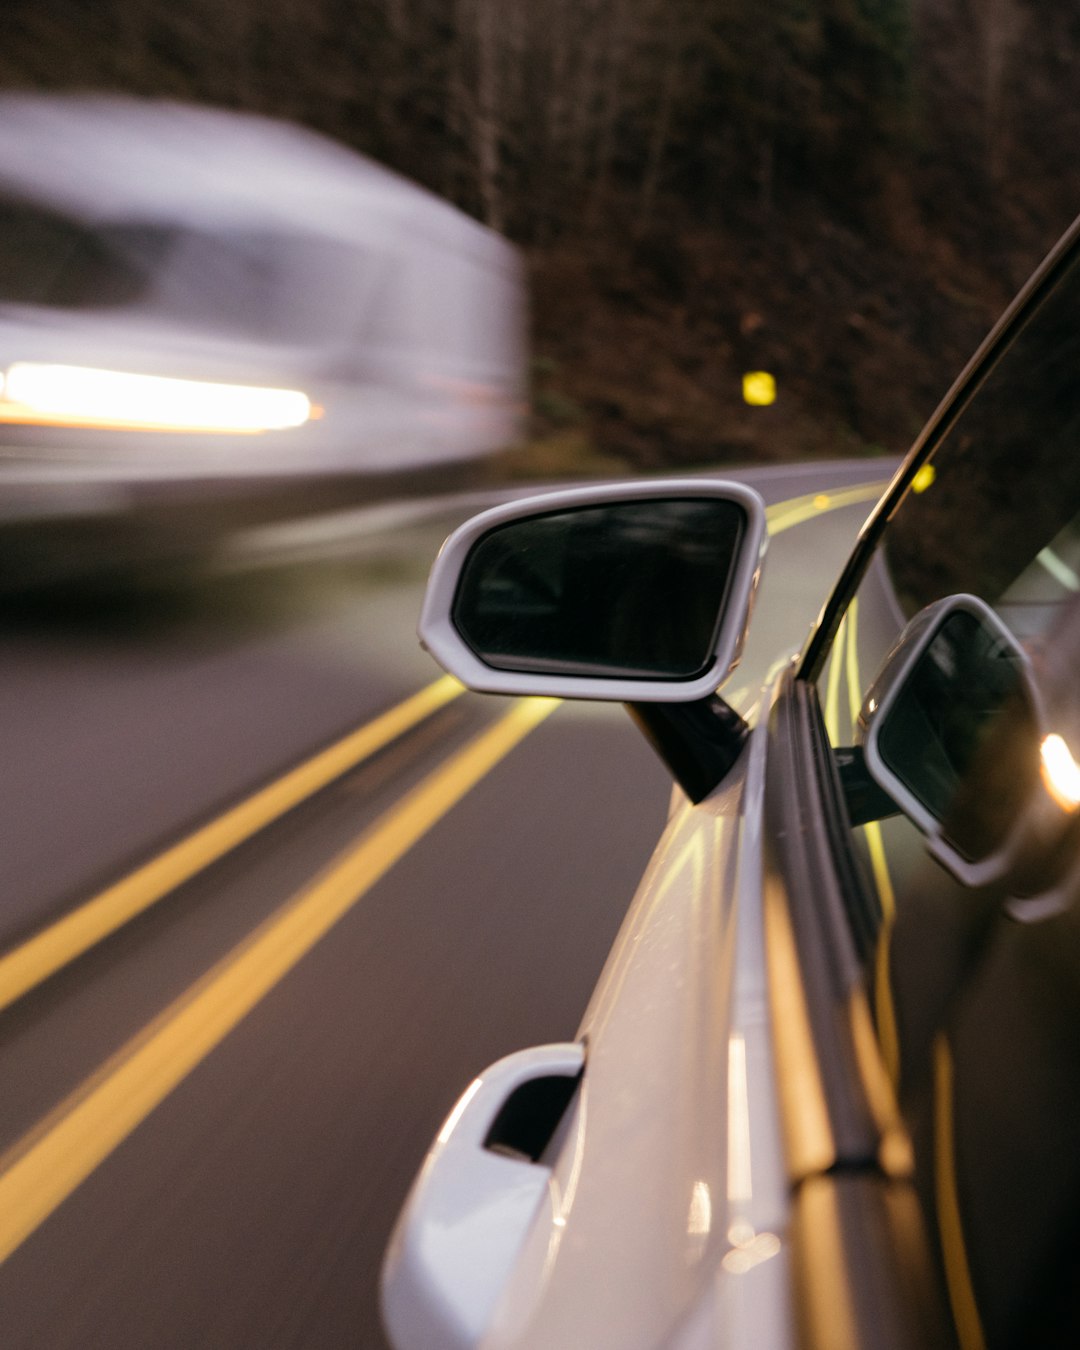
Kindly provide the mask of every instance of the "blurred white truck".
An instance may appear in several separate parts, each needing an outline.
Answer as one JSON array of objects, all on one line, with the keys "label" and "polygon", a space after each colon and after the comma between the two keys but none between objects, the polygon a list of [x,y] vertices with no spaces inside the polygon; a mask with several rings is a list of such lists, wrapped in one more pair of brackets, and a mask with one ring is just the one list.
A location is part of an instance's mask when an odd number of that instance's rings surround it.
[{"label": "blurred white truck", "polygon": [[6,564],[33,570],[34,543],[62,521],[75,550],[140,541],[151,553],[168,541],[202,540],[237,523],[277,519],[444,482],[518,434],[525,395],[525,304],[522,266],[514,247],[440,199],[334,142],[290,124],[204,108],[109,96],[0,95],[0,535],[19,538],[22,549],[4,549]]}]

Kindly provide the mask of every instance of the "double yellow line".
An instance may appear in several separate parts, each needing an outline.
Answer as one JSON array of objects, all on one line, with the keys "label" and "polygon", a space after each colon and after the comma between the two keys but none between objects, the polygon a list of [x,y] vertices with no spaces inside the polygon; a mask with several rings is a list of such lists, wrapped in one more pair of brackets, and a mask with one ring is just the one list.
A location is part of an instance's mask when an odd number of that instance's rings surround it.
[{"label": "double yellow line", "polygon": [[275,913],[114,1056],[0,1160],[0,1261],[5,1260],[214,1048],[227,1034],[434,824],[556,707],[558,700],[533,698],[520,701],[503,717],[427,777],[304,890]]},{"label": "double yellow line", "polygon": [[[0,1012],[206,868],[309,797],[380,750],[465,691],[453,676],[445,676],[260,790],[87,901],[72,912],[0,959]],[[834,509],[878,497],[884,484],[877,483],[790,499],[767,508],[770,533],[775,534]]]},{"label": "double yellow line", "polygon": [[464,692],[464,685],[447,675],[318,754],[160,854],[0,959],[0,1012],[9,1005],[276,819],[369,757]]},{"label": "double yellow line", "polygon": [[[431,773],[308,886],[279,909],[119,1051],[0,1158],[0,1261],[6,1259],[428,830],[556,708],[558,700],[532,698],[519,701],[503,717]],[[0,1011],[65,967],[86,951],[285,813],[399,737],[463,692],[460,683],[448,675],[323,751],[165,851],[0,959]],[[811,495],[768,508],[773,534],[833,509],[878,496],[880,484]]]},{"label": "double yellow line", "polygon": [[833,510],[867,501],[877,501],[888,484],[888,479],[843,489],[808,494],[776,503],[766,508],[766,517],[770,535],[775,535]]}]

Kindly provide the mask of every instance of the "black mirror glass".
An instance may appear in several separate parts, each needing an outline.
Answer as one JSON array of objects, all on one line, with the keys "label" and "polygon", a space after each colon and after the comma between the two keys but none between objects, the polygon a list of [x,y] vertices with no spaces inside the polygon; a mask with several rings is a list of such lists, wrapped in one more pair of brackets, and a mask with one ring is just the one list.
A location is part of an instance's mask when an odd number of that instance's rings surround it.
[{"label": "black mirror glass", "polygon": [[956,610],[949,614],[925,649],[877,727],[877,747],[884,765],[940,824],[943,838],[971,862],[981,861],[1001,846],[1038,778],[1038,738],[1035,714],[1022,672],[1020,651],[968,610]]},{"label": "black mirror glass", "polygon": [[682,499],[624,500],[525,518],[496,527],[476,542],[465,564],[454,603],[453,621],[462,638],[485,664],[501,670],[588,675],[600,678],[689,680],[707,672],[712,659],[746,520],[742,506],[729,500],[699,497]]}]

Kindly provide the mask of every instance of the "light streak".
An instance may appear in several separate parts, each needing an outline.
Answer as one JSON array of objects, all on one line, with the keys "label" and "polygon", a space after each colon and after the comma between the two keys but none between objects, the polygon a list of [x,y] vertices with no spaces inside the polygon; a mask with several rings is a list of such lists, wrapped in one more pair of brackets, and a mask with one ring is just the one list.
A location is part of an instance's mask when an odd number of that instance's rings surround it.
[{"label": "light streak", "polygon": [[1080,770],[1067,744],[1061,736],[1055,733],[1045,737],[1041,744],[1042,778],[1047,790],[1057,804],[1070,813],[1080,805]]},{"label": "light streak", "polygon": [[7,369],[0,407],[0,421],[139,429],[250,434],[298,427],[309,419],[312,405],[304,393],[297,390],[208,382],[57,364],[18,362]]}]

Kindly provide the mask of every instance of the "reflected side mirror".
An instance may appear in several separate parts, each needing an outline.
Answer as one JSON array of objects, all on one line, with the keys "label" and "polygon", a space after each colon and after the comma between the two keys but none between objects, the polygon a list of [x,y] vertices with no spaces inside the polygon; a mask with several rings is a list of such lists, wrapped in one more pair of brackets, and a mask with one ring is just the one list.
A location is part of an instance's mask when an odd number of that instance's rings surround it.
[{"label": "reflected side mirror", "polygon": [[927,838],[928,851],[959,880],[968,886],[1003,885],[1015,896],[1048,895],[1057,881],[1076,822],[1076,811],[1065,809],[1047,788],[1046,745],[1052,742],[1030,659],[993,610],[977,597],[959,594],[930,605],[908,625],[870,688],[858,721],[868,774]]}]

